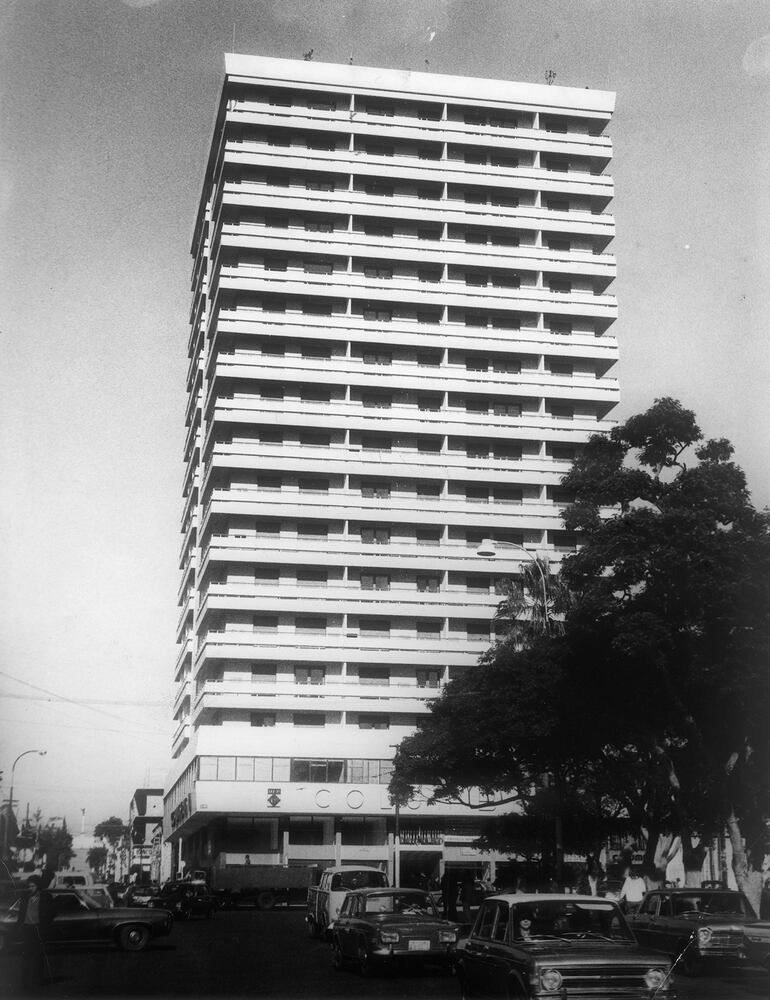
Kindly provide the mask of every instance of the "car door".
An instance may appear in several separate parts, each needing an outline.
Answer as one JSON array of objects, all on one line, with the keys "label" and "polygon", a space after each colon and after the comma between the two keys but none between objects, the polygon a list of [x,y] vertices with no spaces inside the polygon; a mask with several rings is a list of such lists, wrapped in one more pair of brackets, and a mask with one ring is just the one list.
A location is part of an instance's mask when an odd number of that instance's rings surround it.
[{"label": "car door", "polygon": [[507,997],[511,974],[513,967],[509,933],[510,929],[510,907],[507,901],[499,900],[494,903],[494,921],[491,927],[489,944],[485,966],[485,980],[483,986],[484,995],[492,997]]},{"label": "car door", "polygon": [[489,997],[493,978],[491,971],[493,960],[490,951],[492,931],[497,913],[495,902],[490,900],[481,905],[477,918],[463,952],[462,968],[467,995],[474,997]]},{"label": "car door", "polygon": [[90,939],[96,937],[98,929],[95,917],[96,911],[90,909],[82,899],[74,892],[58,893],[52,892],[52,918],[46,935],[51,942],[59,942]]},{"label": "car door", "polygon": [[355,944],[351,930],[351,921],[357,914],[360,901],[358,896],[348,895],[344,901],[338,918],[335,924],[334,932],[343,955],[347,957],[356,957]]}]

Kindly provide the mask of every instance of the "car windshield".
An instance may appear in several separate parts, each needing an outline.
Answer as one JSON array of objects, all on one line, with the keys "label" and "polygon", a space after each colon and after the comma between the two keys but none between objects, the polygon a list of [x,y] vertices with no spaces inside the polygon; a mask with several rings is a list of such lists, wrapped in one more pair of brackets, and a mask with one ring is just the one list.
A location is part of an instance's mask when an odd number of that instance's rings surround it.
[{"label": "car windshield", "polygon": [[402,913],[426,913],[434,915],[435,911],[431,898],[427,893],[416,891],[415,892],[387,893],[373,895],[366,898],[365,913],[383,913],[387,914]]},{"label": "car windshield", "polygon": [[740,892],[701,892],[675,898],[675,913],[680,914],[684,912],[700,912],[710,914],[726,914],[739,916],[743,918],[753,918],[754,914],[748,902]]},{"label": "car windshield", "polygon": [[374,888],[387,886],[387,877],[383,871],[350,869],[352,870],[335,873],[332,878],[331,891],[350,890],[364,888]]},{"label": "car windshield", "polygon": [[538,902],[534,904],[520,904],[512,906],[511,917],[513,924],[513,940],[522,941],[544,937],[570,939],[599,938],[611,940],[634,941],[633,937],[619,908],[613,902],[598,900],[590,902],[578,902],[558,900]]}]

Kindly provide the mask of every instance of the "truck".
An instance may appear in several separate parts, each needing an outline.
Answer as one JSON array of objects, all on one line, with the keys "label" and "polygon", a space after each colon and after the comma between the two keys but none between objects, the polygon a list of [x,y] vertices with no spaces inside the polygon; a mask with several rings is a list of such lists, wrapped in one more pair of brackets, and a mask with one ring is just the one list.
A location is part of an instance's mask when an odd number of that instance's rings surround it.
[{"label": "truck", "polygon": [[304,903],[308,890],[318,879],[318,870],[316,866],[250,865],[241,864],[211,867],[206,873],[206,883],[219,908],[236,908],[240,906],[252,906],[257,909],[270,910],[279,904]]},{"label": "truck", "polygon": [[348,891],[363,888],[388,888],[387,874],[380,869],[359,865],[343,865],[328,868],[323,871],[318,884],[309,888],[307,894],[307,910],[305,919],[308,935],[313,938],[328,937]]}]

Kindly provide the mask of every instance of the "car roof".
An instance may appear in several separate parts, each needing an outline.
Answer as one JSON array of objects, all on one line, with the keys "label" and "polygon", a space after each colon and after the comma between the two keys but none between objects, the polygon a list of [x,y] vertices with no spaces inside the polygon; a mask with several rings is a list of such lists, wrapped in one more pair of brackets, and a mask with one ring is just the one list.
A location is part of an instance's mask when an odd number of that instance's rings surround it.
[{"label": "car roof", "polygon": [[531,905],[544,902],[570,902],[615,903],[615,900],[584,894],[584,895],[564,893],[507,893],[503,892],[492,894],[486,897],[485,902],[492,900],[504,900],[513,904],[527,904]]},{"label": "car roof", "polygon": [[335,866],[324,869],[324,873],[338,873],[352,871],[358,871],[377,872],[383,874],[382,869],[376,867],[363,865],[348,864],[348,865]]},{"label": "car roof", "polygon": [[379,887],[365,887],[360,889],[350,890],[350,894],[364,895],[369,896],[379,896],[397,893],[401,894],[408,893],[412,893],[419,894],[423,896],[427,894],[427,890],[423,890],[415,888]]},{"label": "car roof", "polygon": [[716,894],[739,895],[743,895],[738,889],[714,888],[692,887],[676,887],[670,888],[656,887],[649,891],[662,892],[673,895],[685,895],[689,896],[701,894],[707,894],[712,895]]}]

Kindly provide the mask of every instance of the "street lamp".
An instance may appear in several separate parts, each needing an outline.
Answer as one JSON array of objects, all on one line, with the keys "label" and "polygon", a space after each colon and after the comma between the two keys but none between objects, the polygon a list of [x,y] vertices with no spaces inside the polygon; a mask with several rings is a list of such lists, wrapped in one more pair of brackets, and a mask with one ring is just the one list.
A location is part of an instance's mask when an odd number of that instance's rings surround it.
[{"label": "street lamp", "polygon": [[[518,549],[526,555],[536,567],[540,576],[543,594],[543,611],[545,624],[547,630],[549,621],[547,586],[545,574],[538,558],[533,552],[527,549],[523,545],[513,542],[504,542],[502,544],[505,549],[512,548]],[[497,556],[498,552],[492,539],[488,538],[482,540],[482,543],[476,551],[476,555],[483,558],[493,559]]]},{"label": "street lamp", "polygon": [[36,753],[41,756],[45,756],[48,751],[32,749],[23,752],[14,760],[11,771],[10,790],[8,812],[5,819],[3,834],[3,859],[8,859],[9,841],[9,833],[10,821],[13,814],[13,797],[15,768],[19,760],[26,755]]}]

